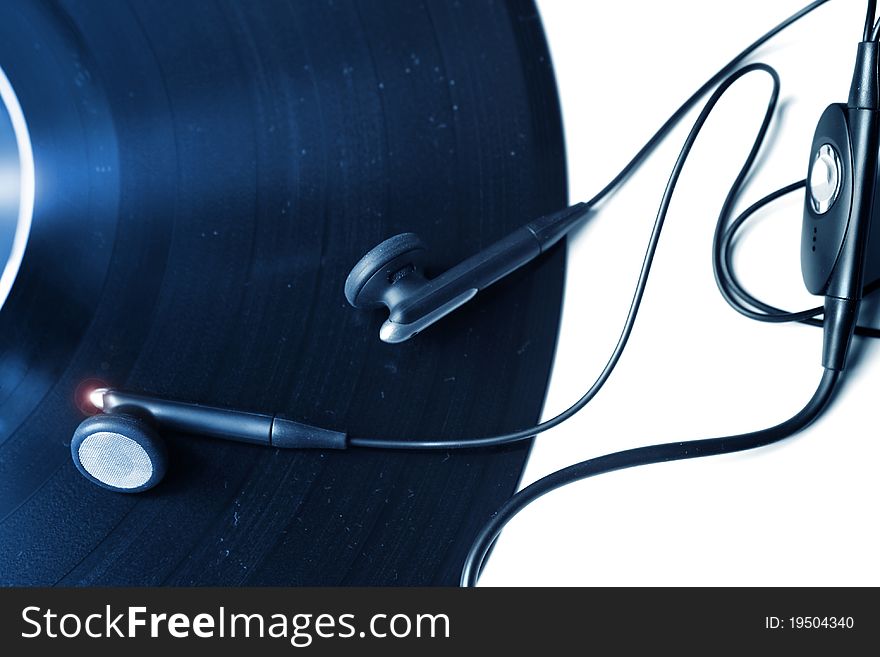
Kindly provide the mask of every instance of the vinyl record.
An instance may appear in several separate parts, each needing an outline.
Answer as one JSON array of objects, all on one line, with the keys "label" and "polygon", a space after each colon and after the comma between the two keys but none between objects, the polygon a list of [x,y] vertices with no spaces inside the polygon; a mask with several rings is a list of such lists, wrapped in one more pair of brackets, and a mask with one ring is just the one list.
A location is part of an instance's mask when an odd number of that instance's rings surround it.
[{"label": "vinyl record", "polygon": [[564,250],[557,248],[409,342],[392,346],[377,339],[383,313],[352,309],[342,293],[347,273],[365,252],[392,234],[414,230],[428,246],[430,265],[440,272],[527,221],[566,205],[564,151],[557,95],[540,21],[530,1],[333,1],[7,0],[0,4],[0,64],[20,103],[32,142],[36,187],[33,220],[21,268],[0,315],[0,582],[12,585],[378,585],[455,584],[463,556],[479,526],[517,486],[529,445],[454,453],[285,451],[166,433],[169,473],[157,488],[135,496],[108,492],[85,481],[70,461],[69,440],[84,416],[78,405],[85,382],[101,381],[119,388],[288,417],[358,436],[400,439],[478,437],[530,425],[539,417],[556,341],[564,270]]}]

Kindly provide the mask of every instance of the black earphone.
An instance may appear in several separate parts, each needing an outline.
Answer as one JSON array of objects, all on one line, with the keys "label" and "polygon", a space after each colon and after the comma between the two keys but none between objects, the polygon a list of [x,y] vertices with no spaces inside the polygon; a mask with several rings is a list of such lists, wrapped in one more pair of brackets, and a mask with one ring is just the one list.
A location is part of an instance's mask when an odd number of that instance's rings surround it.
[{"label": "black earphone", "polygon": [[389,343],[400,343],[412,337],[470,300],[481,290],[520,268],[557,243],[586,216],[590,207],[585,203],[579,203],[557,213],[545,216],[520,228],[433,279],[426,279],[423,273],[423,259],[425,248],[415,233],[403,233],[387,239],[367,253],[353,268],[347,278],[344,289],[347,300],[355,308],[374,308],[385,305],[391,313],[380,329],[380,339]]},{"label": "black earphone", "polygon": [[167,467],[167,452],[157,430],[161,428],[219,439],[250,443],[270,447],[296,449],[345,449],[346,434],[300,423],[280,417],[186,403],[106,389],[96,389],[89,394],[89,402],[103,414],[91,416],[80,424],[73,437],[70,447],[74,464],[85,477],[100,486],[117,492],[136,493],[152,488],[162,479]]},{"label": "black earphone", "polygon": [[[798,414],[774,427],[741,435],[655,445],[614,453],[579,463],[542,478],[516,494],[483,526],[466,559],[461,584],[475,585],[485,556],[504,525],[526,505],[551,490],[578,480],[619,469],[660,462],[721,454],[760,447],[789,437],[818,418],[834,394],[854,334],[880,337],[878,330],[857,326],[859,305],[867,282],[880,276],[880,255],[867,263],[880,239],[870,240],[876,204],[880,126],[880,82],[878,76],[880,21],[875,22],[876,0],[869,1],[863,39],[859,45],[851,91],[847,103],[830,105],[820,119],[811,146],[807,179],[768,195],[731,221],[731,210],[765,138],[778,98],[779,79],[772,67],[757,63],[735,68],[754,50],[781,31],[829,0],[816,0],[750,45],[693,94],[607,186],[595,198],[532,222],[434,278],[424,277],[424,246],[414,233],[399,234],[374,247],[354,266],[345,283],[345,297],[354,308],[387,307],[389,314],[380,331],[381,340],[392,343],[406,341],[474,297],[477,292],[522,266],[556,244],[627,177],[704,94],[715,88],[685,141],[662,199],[629,312],[615,350],[594,384],[576,403],[549,421],[506,434],[470,440],[399,441],[349,437],[345,433],[306,425],[276,416],[203,406],[107,389],[95,390],[90,397],[98,413],[82,422],[70,446],[75,465],[89,480],[117,492],[139,492],[157,485],[166,470],[167,455],[157,430],[162,427],[180,432],[284,448],[462,449],[504,444],[530,438],[561,423],[583,408],[606,382],[625,347],[637,315],[672,194],[693,143],[718,100],[738,79],[754,71],[772,76],[775,88],[754,146],[729,193],[716,226],[713,266],[720,291],[733,308],[752,318],[770,322],[797,321],[824,327],[823,375],[815,394]],[[824,296],[824,306],[795,313],[781,311],[749,295],[734,277],[730,254],[734,237],[754,211],[783,195],[805,187],[801,256],[803,280],[810,293]]]}]

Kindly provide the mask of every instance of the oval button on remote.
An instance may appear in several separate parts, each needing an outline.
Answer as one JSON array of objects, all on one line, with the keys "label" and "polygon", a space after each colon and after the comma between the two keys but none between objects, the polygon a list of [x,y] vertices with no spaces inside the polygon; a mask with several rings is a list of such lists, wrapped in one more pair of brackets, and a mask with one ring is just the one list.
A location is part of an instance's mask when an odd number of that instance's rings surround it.
[{"label": "oval button on remote", "polygon": [[809,191],[812,208],[817,214],[824,214],[833,206],[840,192],[842,174],[840,158],[834,147],[827,143],[820,146],[816,152],[811,168],[809,180]]}]

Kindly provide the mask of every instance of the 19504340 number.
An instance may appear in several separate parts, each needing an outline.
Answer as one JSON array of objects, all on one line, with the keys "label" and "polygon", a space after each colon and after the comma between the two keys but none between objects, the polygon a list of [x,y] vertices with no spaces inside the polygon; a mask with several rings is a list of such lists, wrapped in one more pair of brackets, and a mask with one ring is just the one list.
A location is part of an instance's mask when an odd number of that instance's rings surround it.
[{"label": "19504340 number", "polygon": [[854,618],[850,616],[794,616],[786,618],[782,618],[775,616],[765,616],[765,629],[853,629],[854,625]]}]

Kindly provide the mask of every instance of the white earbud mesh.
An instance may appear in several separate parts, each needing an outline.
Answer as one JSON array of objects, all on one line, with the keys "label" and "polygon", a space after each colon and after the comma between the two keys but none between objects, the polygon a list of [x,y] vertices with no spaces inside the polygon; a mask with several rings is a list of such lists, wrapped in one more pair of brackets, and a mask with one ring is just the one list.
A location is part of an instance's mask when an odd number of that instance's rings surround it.
[{"label": "white earbud mesh", "polygon": [[149,456],[142,446],[135,441],[121,434],[113,432],[96,432],[83,440],[78,449],[78,457],[83,468],[94,478],[109,486],[121,489],[131,489],[140,487],[150,479],[153,473],[153,465]]}]

